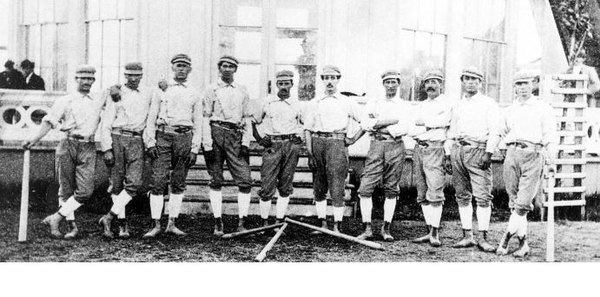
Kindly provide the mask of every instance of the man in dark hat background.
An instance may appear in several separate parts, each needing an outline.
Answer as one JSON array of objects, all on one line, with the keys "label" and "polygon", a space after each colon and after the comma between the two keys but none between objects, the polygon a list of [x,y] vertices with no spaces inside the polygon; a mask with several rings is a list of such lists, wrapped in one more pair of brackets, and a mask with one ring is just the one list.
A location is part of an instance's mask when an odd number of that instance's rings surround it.
[{"label": "man in dark hat background", "polygon": [[113,238],[111,227],[112,220],[117,217],[120,223],[118,237],[127,239],[130,235],[126,215],[125,208],[135,195],[142,184],[142,176],[144,161],[144,142],[142,138],[151,102],[156,94],[154,90],[140,87],[140,82],[143,75],[143,68],[141,63],[133,62],[125,65],[124,75],[127,82],[122,86],[118,85],[111,87],[112,100],[108,100],[102,117],[100,137],[101,150],[103,151],[103,159],[106,165],[110,170],[111,194],[113,205],[109,212],[99,220],[105,229],[103,235],[108,238]]},{"label": "man in dark hat background", "polygon": [[23,72],[25,78],[24,83],[24,89],[29,90],[45,90],[45,83],[42,77],[34,73],[35,63],[27,59],[22,61],[20,65]]},{"label": "man in dark hat background", "polygon": [[23,149],[29,149],[49,132],[52,128],[58,128],[65,133],[65,137],[61,139],[56,150],[56,165],[58,174],[60,209],[52,215],[46,217],[42,222],[50,227],[50,231],[53,237],[58,238],[62,237],[58,227],[63,218],[70,222],[71,229],[63,238],[72,239],[76,237],[79,231],[75,222],[74,212],[91,197],[94,189],[95,166],[96,160],[96,151],[94,136],[100,121],[100,115],[105,102],[105,97],[90,93],[90,89],[95,81],[95,68],[88,65],[80,65],[76,71],[75,78],[78,87],[77,91],[57,99],[47,115],[43,118],[41,126],[37,135],[23,142]]},{"label": "man in dark hat background", "polygon": [[[456,248],[466,248],[476,245],[485,252],[494,252],[495,248],[488,242],[487,236],[491,215],[492,197],[492,177],[491,158],[498,145],[499,139],[500,112],[495,100],[480,93],[480,89],[483,79],[483,73],[474,67],[468,67],[463,70],[461,77],[463,96],[453,107],[451,115],[451,121],[446,143],[447,151],[451,146],[452,178],[456,193],[456,198],[459,208],[459,213],[464,236],[462,240],[452,246]],[[477,207],[476,212],[479,232],[477,241],[474,240],[472,228],[473,210],[472,201],[474,197]]]},{"label": "man in dark hat background", "polygon": [[0,89],[23,89],[25,82],[23,75],[19,71],[14,68],[14,62],[11,60],[7,60],[4,65],[6,70],[0,73]]},{"label": "man in dark hat background", "polygon": [[144,132],[144,139],[147,146],[147,152],[152,160],[152,183],[153,187],[150,192],[150,202],[151,214],[155,227],[144,235],[145,239],[155,237],[162,231],[160,221],[164,203],[164,193],[168,181],[170,181],[169,208],[169,219],[165,232],[182,236],[187,234],[176,227],[175,222],[179,215],[186,187],[186,179],[189,167],[195,164],[202,137],[202,103],[199,91],[188,82],[188,76],[192,69],[190,56],[184,54],[177,54],[171,59],[173,78],[166,83],[164,91],[153,97]]},{"label": "man in dark hat background", "polygon": [[[263,225],[268,225],[268,220],[271,207],[271,201],[277,190],[279,194],[276,207],[276,218],[278,223],[283,221],[289,202],[290,196],[293,192],[293,180],[302,144],[302,134],[301,107],[296,96],[291,96],[294,73],[288,70],[277,71],[275,80],[278,91],[276,95],[269,95],[264,101],[258,114],[254,119],[253,132],[255,138],[264,148],[262,155],[261,176],[261,188],[258,193],[260,197],[260,213],[263,220]],[[255,124],[261,124],[265,135],[261,137]]]},{"label": "man in dark hat background", "polygon": [[236,82],[234,78],[239,62],[235,57],[225,55],[220,58],[217,64],[220,76],[218,81],[209,85],[204,94],[203,103],[204,117],[202,145],[206,162],[211,179],[209,185],[209,197],[215,221],[214,235],[219,236],[224,234],[222,217],[222,199],[223,167],[225,160],[238,189],[238,232],[246,229],[245,223],[250,204],[251,194],[251,180],[248,149],[252,130],[249,95],[246,87]]}]

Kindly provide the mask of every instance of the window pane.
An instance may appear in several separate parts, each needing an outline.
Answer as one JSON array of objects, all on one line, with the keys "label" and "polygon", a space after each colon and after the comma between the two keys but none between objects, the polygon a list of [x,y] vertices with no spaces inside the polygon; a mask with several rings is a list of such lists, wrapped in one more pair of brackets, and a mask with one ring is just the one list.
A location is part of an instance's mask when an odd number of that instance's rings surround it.
[{"label": "window pane", "polygon": [[89,20],[93,20],[101,18],[100,17],[100,0],[88,0],[87,3],[87,17]]},{"label": "window pane", "polygon": [[37,23],[38,21],[38,0],[23,0],[23,22],[24,24],[28,24]]},{"label": "window pane", "polygon": [[235,45],[234,56],[241,60],[254,61],[259,61],[261,57],[261,43],[256,41],[261,40],[262,36],[261,32],[254,32],[236,31],[235,34],[235,39],[234,41]]},{"label": "window pane", "polygon": [[276,27],[301,28],[318,28],[318,18],[317,1],[313,0],[300,1],[294,0],[277,0],[276,17]]},{"label": "window pane", "polygon": [[119,52],[120,38],[119,21],[104,21],[102,47],[103,55],[102,66],[110,66],[119,67]]},{"label": "window pane", "polygon": [[135,14],[136,6],[136,1],[128,0],[118,0],[118,17],[121,18],[134,18]]},{"label": "window pane", "polygon": [[224,1],[220,1],[221,21],[221,25],[234,26],[262,26],[262,0],[226,0]]},{"label": "window pane", "polygon": [[404,18],[402,20],[398,20],[402,22],[404,28],[413,29],[417,29],[418,15],[416,12],[418,11],[418,5],[419,1],[409,0],[402,0],[400,11],[404,13],[403,14]]},{"label": "window pane", "polygon": [[[55,74],[55,90],[60,91],[66,91],[67,86],[68,72],[68,25],[62,24],[57,26],[57,60]],[[47,85],[46,87],[47,91],[49,88]]]},{"label": "window pane", "polygon": [[63,23],[64,22],[68,22],[68,7],[69,1],[67,0],[55,0],[55,21]]},{"label": "window pane", "polygon": [[54,0],[45,0],[43,1],[39,1],[39,21],[40,23],[47,22],[53,22],[54,20]]},{"label": "window pane", "polygon": [[118,8],[117,4],[117,0],[102,0],[100,3],[100,18],[102,19],[106,19],[117,18],[117,12]]},{"label": "window pane", "polygon": [[99,85],[100,89],[104,89],[119,82],[119,67],[103,67],[102,75],[102,79]]},{"label": "window pane", "polygon": [[92,65],[98,69],[102,64],[102,22],[96,22],[90,22],[88,25],[88,64]]},{"label": "window pane", "polygon": [[436,9],[434,5],[434,0],[420,0],[416,2],[420,3],[419,4],[418,14],[419,16],[418,20],[419,24],[419,30],[433,31],[434,27],[434,23],[435,11]]},{"label": "window pane", "polygon": [[236,73],[236,80],[241,84],[246,86],[249,93],[251,99],[258,99],[259,95],[260,68],[260,64],[240,64]]},{"label": "window pane", "polygon": [[443,33],[447,33],[447,29],[449,16],[450,6],[449,0],[436,0],[435,15],[435,31],[438,32]]},{"label": "window pane", "polygon": [[29,27],[27,41],[27,57],[31,60],[37,62],[37,67],[40,67],[40,26],[38,25],[33,25]]},{"label": "window pane", "polygon": [[137,40],[133,37],[136,31],[136,27],[134,21],[121,21],[121,34],[120,61],[121,71],[127,62],[138,61],[137,52]]}]

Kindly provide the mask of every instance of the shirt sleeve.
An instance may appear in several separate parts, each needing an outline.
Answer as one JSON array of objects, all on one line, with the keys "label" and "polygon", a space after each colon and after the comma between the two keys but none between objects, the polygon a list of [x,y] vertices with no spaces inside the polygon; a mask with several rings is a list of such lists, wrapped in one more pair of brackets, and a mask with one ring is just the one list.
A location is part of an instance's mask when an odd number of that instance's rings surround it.
[{"label": "shirt sleeve", "polygon": [[193,131],[191,151],[193,153],[198,154],[202,143],[203,117],[203,100],[201,94],[197,93],[193,96],[195,96],[193,111],[192,119],[193,123]]},{"label": "shirt sleeve", "polygon": [[544,112],[542,126],[542,144],[545,145],[548,153],[548,157],[552,159],[552,160],[556,158],[558,137],[556,132],[557,128],[556,121],[553,108],[549,105],[545,103]]},{"label": "shirt sleeve", "polygon": [[100,142],[101,150],[104,152],[112,149],[112,138],[111,134],[112,130],[112,125],[116,116],[116,105],[119,104],[112,101],[113,100],[108,100],[104,111],[101,119],[100,128]]},{"label": "shirt sleeve", "polygon": [[494,153],[497,147],[500,140],[500,129],[501,117],[499,116],[500,112],[498,107],[495,102],[490,102],[487,111],[488,138],[486,146],[486,152],[490,153]]},{"label": "shirt sleeve", "polygon": [[250,143],[252,136],[252,117],[250,99],[247,90],[243,87],[243,91],[242,112],[243,110],[242,118],[243,130],[244,130],[242,138],[242,145],[248,147]]},{"label": "shirt sleeve", "polygon": [[214,107],[215,93],[213,87],[209,86],[205,91],[203,95],[202,102],[203,115],[202,126],[202,147],[207,151],[211,151],[213,142],[211,128],[210,123],[210,119],[213,113]]},{"label": "shirt sleeve", "polygon": [[317,104],[318,103],[310,101],[312,102],[307,103],[304,110],[304,117],[303,115],[304,121],[303,127],[305,131],[306,130],[313,131],[314,129],[316,113]]},{"label": "shirt sleeve", "polygon": [[349,106],[349,116],[354,120],[359,123],[360,123],[363,118],[363,110],[355,99],[348,98]]},{"label": "shirt sleeve", "polygon": [[266,110],[268,105],[269,100],[268,99],[270,98],[267,97],[260,102],[260,106],[257,112],[253,113],[252,118],[252,122],[257,124],[261,124],[266,114]]},{"label": "shirt sleeve", "polygon": [[367,131],[372,131],[378,120],[375,113],[376,113],[376,103],[372,100],[367,103],[365,110],[363,114],[363,118],[360,123],[362,128]]},{"label": "shirt sleeve", "polygon": [[146,121],[146,127],[143,134],[143,139],[146,146],[148,148],[156,146],[156,123],[158,116],[160,105],[160,98],[162,90],[158,90],[151,91],[151,95],[150,106],[148,114]]},{"label": "shirt sleeve", "polygon": [[70,96],[68,95],[59,98],[52,106],[47,115],[41,120],[49,123],[54,130],[64,118],[67,107],[70,101]]},{"label": "shirt sleeve", "polygon": [[404,103],[400,105],[399,104],[399,108],[396,113],[398,116],[398,123],[388,126],[387,130],[393,137],[404,136],[409,132],[410,126],[412,126],[414,122],[413,117],[414,116],[412,111],[413,107],[410,104]]}]

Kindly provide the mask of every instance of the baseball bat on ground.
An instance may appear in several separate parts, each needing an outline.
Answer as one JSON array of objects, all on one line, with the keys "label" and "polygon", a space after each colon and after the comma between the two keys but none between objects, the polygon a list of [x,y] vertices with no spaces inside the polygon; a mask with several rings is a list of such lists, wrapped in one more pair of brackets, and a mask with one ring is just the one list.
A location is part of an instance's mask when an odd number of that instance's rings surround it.
[{"label": "baseball bat on ground", "polygon": [[381,244],[369,241],[359,239],[355,237],[341,233],[334,232],[330,230],[297,221],[285,217],[285,221],[294,224],[301,226],[321,232],[332,236],[350,241],[364,245],[374,249],[385,250]]},{"label": "baseball bat on ground", "polygon": [[274,229],[280,227],[284,225],[284,223],[277,223],[279,224],[268,225],[270,226],[265,226],[253,229],[237,232],[226,234],[221,237],[224,239],[231,239],[236,237],[243,236],[260,232],[267,230]]},{"label": "baseball bat on ground", "polygon": [[259,262],[262,262],[265,258],[267,254],[272,248],[282,234],[283,234],[284,230],[288,225],[289,224],[285,223],[282,226],[273,237],[267,244],[260,253],[256,256],[255,260]]},{"label": "baseball bat on ground", "polygon": [[19,228],[18,241],[23,242],[27,241],[27,231],[28,217],[29,195],[29,184],[30,162],[30,150],[27,148],[24,152],[23,166],[22,187],[21,197],[20,214]]}]

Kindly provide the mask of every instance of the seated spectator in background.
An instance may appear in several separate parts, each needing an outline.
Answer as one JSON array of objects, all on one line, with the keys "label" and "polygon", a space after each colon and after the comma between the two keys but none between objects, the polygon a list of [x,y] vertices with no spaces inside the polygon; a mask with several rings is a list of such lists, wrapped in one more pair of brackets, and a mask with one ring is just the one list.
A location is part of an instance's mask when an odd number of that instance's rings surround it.
[{"label": "seated spectator in background", "polygon": [[21,68],[24,74],[25,80],[23,89],[30,90],[45,90],[45,84],[43,78],[36,74],[34,72],[35,63],[26,59],[21,62]]},{"label": "seated spectator in background", "polygon": [[0,89],[23,89],[24,85],[24,78],[22,74],[18,70],[14,69],[14,62],[8,59],[4,65],[6,70],[0,73]]},{"label": "seated spectator in background", "polygon": [[582,50],[580,53],[578,53],[573,61],[572,65],[568,68],[567,73],[572,74],[583,74],[588,76],[588,107],[596,107],[597,105],[594,95],[600,88],[600,80],[596,71],[595,68],[584,64],[586,60],[586,52]]}]

